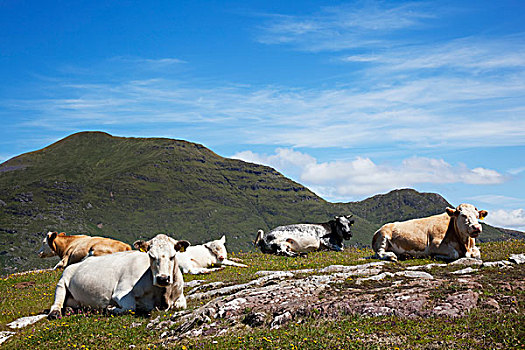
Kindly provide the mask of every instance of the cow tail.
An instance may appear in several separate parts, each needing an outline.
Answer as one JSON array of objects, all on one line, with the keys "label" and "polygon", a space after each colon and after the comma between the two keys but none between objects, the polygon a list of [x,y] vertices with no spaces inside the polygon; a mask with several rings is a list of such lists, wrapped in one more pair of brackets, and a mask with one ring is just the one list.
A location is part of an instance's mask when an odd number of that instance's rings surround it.
[{"label": "cow tail", "polygon": [[254,242],[253,243],[255,246],[259,246],[259,244],[261,240],[264,233],[264,231],[260,229],[261,230],[258,230],[256,238]]}]

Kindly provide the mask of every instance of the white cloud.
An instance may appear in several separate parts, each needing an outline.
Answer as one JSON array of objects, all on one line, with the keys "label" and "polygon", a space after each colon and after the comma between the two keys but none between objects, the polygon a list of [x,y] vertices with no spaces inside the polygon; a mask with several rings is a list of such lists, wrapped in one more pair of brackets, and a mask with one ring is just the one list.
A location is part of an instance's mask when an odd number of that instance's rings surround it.
[{"label": "white cloud", "polygon": [[494,226],[514,229],[519,230],[525,230],[525,210],[521,208],[520,209],[508,210],[499,209],[497,210],[492,210],[487,217],[486,222]]},{"label": "white cloud", "polygon": [[273,155],[262,155],[248,151],[237,153],[234,157],[240,159],[272,166],[286,175],[293,177],[325,198],[340,200],[349,200],[350,198],[368,196],[398,188],[413,187],[418,184],[437,184],[460,183],[481,185],[498,184],[505,181],[505,177],[496,171],[479,167],[471,170],[462,164],[452,165],[441,159],[414,157],[403,160],[399,165],[377,164],[369,158],[363,157],[358,157],[351,161],[318,162],[315,158],[307,154],[293,150],[279,148]]},{"label": "white cloud", "polygon": [[272,15],[267,23],[261,27],[261,32],[258,38],[259,42],[267,44],[290,44],[302,50],[313,51],[336,51],[365,46],[379,47],[386,45],[382,35],[403,29],[423,26],[425,21],[435,17],[435,13],[429,12],[424,3],[393,4],[386,2],[368,2],[358,2],[352,5],[325,7],[318,13],[301,16]]}]

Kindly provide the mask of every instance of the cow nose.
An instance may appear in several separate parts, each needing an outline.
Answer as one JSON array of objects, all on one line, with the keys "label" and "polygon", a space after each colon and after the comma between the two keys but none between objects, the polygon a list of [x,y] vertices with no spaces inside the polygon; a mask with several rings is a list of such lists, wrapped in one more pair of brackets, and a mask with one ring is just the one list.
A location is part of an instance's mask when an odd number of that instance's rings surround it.
[{"label": "cow nose", "polygon": [[166,275],[160,275],[158,276],[157,277],[157,284],[162,286],[166,286],[169,285],[170,281],[170,276]]},{"label": "cow nose", "polygon": [[481,225],[477,224],[475,225],[473,225],[474,232],[481,232],[482,228]]}]

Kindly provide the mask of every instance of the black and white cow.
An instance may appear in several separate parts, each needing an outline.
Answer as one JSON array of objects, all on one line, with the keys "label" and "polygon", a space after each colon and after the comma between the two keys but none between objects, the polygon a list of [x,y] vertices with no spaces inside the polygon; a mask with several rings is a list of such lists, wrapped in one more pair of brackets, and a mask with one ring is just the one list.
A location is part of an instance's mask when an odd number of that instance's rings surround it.
[{"label": "black and white cow", "polygon": [[352,235],[350,228],[354,221],[350,219],[352,215],[347,216],[335,216],[334,219],[325,223],[311,224],[296,224],[278,227],[265,234],[263,230],[259,230],[254,244],[260,248],[263,253],[291,256],[295,256],[306,253],[319,250],[327,250],[342,251],[344,247],[343,240],[351,239]]}]

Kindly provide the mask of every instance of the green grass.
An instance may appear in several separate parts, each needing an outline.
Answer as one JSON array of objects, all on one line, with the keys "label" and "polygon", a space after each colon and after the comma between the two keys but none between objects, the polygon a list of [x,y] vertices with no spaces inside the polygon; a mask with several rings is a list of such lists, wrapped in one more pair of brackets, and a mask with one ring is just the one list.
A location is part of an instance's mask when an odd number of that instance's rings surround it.
[{"label": "green grass", "polygon": [[[345,349],[418,349],[439,348],[462,349],[515,349],[524,348],[525,331],[523,276],[525,268],[521,266],[510,270],[484,269],[479,281],[483,287],[476,290],[480,295],[480,303],[489,298],[497,299],[501,307],[501,313],[475,308],[469,315],[455,319],[447,318],[423,318],[407,319],[395,317],[364,317],[353,315],[342,315],[337,320],[309,318],[290,323],[278,330],[240,328],[231,334],[214,338],[185,339],[171,346],[177,349]],[[115,317],[91,311],[64,317],[53,321],[44,320],[18,331],[16,335],[1,346],[6,349],[27,349],[34,348],[63,349],[67,348],[88,349],[126,349],[133,345],[136,349],[161,348],[160,331],[146,327],[151,318],[169,319],[173,312],[153,312],[150,317],[131,314]],[[310,254],[307,258],[288,258],[252,252],[244,252],[231,255],[240,258],[251,267],[245,269],[228,267],[218,272],[205,275],[185,275],[185,280],[202,279],[210,281],[221,281],[227,284],[240,283],[255,279],[255,272],[263,270],[291,270],[323,267],[335,264],[350,265],[369,262],[360,259],[370,255],[371,251],[367,249],[348,248],[343,252],[319,252]],[[60,276],[60,271],[45,271],[10,276],[0,280],[0,330],[8,330],[6,324],[20,317],[41,313],[53,303],[55,286]],[[525,244],[519,241],[480,244],[484,260],[497,260],[506,258],[513,253],[525,253]],[[435,291],[435,299],[441,299],[463,287],[451,281]],[[428,259],[412,259],[397,263],[392,269],[397,267],[434,262]],[[436,268],[430,272],[436,276],[445,276],[450,268]],[[190,301],[189,308],[197,307],[206,301]]]}]

